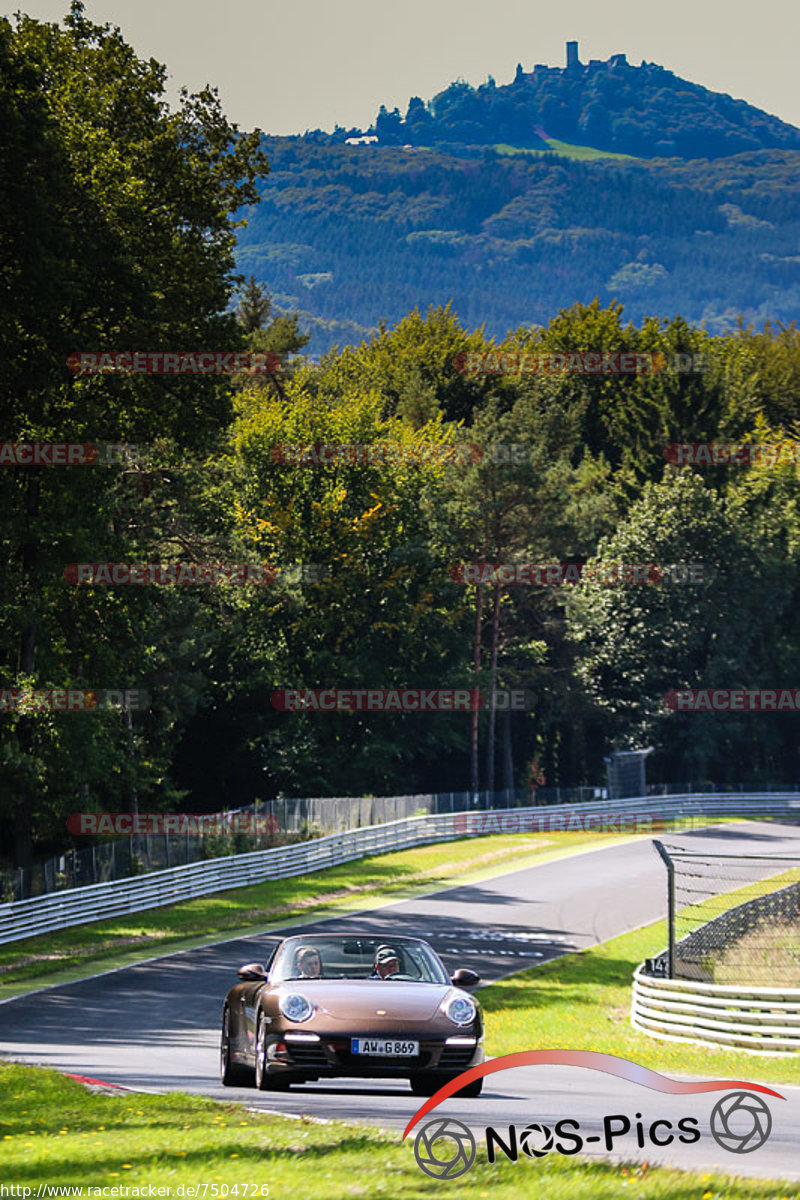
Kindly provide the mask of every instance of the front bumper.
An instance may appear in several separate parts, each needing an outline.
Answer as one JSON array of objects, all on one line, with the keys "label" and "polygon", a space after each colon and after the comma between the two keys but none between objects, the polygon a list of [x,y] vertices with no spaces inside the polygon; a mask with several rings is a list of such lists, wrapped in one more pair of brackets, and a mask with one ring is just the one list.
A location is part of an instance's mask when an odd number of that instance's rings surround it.
[{"label": "front bumper", "polygon": [[419,1072],[440,1072],[454,1075],[484,1061],[483,1037],[465,1032],[442,1036],[411,1035],[404,1031],[396,1036],[419,1042],[419,1055],[397,1058],[352,1054],[352,1038],[375,1037],[353,1029],[348,1035],[320,1033],[313,1035],[288,1032],[270,1037],[267,1042],[267,1069],[269,1074],[291,1073],[296,1076],[406,1077]]}]

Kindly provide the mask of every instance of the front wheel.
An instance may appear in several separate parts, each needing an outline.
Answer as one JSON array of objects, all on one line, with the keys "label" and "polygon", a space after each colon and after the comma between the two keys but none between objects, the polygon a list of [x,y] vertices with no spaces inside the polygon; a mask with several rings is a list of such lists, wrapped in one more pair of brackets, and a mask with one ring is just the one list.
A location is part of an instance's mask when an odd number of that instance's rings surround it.
[{"label": "front wheel", "polygon": [[469,1098],[475,1098],[481,1095],[483,1084],[483,1076],[466,1085],[457,1092],[453,1094],[458,1097]]},{"label": "front wheel", "polygon": [[229,1010],[226,1006],[223,1015],[220,1049],[220,1080],[223,1085],[228,1087],[237,1086],[244,1087],[253,1085],[253,1072],[250,1068],[231,1062],[230,1053],[230,1017]]}]

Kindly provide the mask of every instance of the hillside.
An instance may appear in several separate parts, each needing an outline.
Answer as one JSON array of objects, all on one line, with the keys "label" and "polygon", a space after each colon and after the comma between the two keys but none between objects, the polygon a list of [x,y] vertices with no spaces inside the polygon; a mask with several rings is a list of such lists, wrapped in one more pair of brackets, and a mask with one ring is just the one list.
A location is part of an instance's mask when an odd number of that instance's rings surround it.
[{"label": "hillside", "polygon": [[737,322],[792,321],[800,310],[800,196],[800,131],[747,104],[681,79],[657,65],[628,66],[624,55],[582,66],[574,43],[569,43],[567,68],[536,66],[507,85],[454,83],[427,103],[412,97],[405,117],[382,108],[371,130],[312,131],[296,138],[265,138],[271,173],[239,239],[238,267],[268,287],[278,308],[299,310],[314,356],[337,344],[359,341],[382,320],[396,322],[412,307],[451,302],[462,321],[498,336],[521,324],[546,323],[560,307],[579,302],[621,300],[630,319],[678,313],[719,333]]},{"label": "hillside", "polygon": [[682,315],[720,333],[742,316],[758,325],[768,318],[789,322],[800,312],[800,197],[793,183],[800,171],[800,152],[762,151],[720,160],[574,161],[563,157],[501,154],[488,148],[470,155],[439,150],[347,145],[315,146],[298,139],[267,139],[271,173],[239,239],[238,265],[268,287],[278,307],[301,310],[301,326],[312,332],[310,354],[360,339],[383,318],[393,324],[414,306],[450,302],[463,322],[498,336],[521,324],[546,323],[558,308],[579,301],[621,299],[627,317],[637,321],[647,314]]},{"label": "hillside", "polygon": [[[751,105],[686,80],[656,63],[628,64],[625,53],[581,64],[576,43],[567,43],[567,67],[537,64],[527,72],[519,64],[514,81],[499,87],[491,77],[477,89],[460,79],[425,103],[418,97],[411,97],[405,116],[382,107],[366,136],[376,136],[380,145],[491,145],[506,143],[520,147],[546,149],[548,138],[638,157],[718,158],[762,149],[800,149],[800,130]],[[334,142],[362,132],[338,130],[331,137]],[[319,130],[308,137],[321,141]]]}]

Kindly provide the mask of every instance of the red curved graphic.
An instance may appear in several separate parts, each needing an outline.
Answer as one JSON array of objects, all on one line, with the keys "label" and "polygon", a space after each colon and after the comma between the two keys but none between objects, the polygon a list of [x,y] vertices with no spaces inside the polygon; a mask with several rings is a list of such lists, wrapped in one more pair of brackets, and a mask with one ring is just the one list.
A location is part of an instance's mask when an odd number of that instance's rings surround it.
[{"label": "red curved graphic", "polygon": [[766,1086],[739,1080],[716,1080],[697,1083],[676,1080],[636,1063],[613,1055],[592,1051],[553,1049],[547,1050],[519,1052],[502,1056],[469,1069],[443,1086],[414,1114],[403,1134],[403,1139],[423,1117],[450,1096],[472,1081],[495,1072],[530,1065],[557,1065],[574,1066],[600,1071],[661,1092],[673,1094],[691,1094],[734,1089],[741,1089],[770,1095],[780,1099],[786,1099],[781,1094]]}]

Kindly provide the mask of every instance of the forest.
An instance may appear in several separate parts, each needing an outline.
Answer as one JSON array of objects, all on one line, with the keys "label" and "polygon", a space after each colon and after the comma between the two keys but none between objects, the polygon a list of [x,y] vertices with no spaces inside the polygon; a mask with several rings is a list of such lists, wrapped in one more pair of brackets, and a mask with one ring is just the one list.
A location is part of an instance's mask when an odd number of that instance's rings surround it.
[{"label": "forest", "polygon": [[[652,744],[650,779],[791,784],[800,777],[796,713],[679,711],[664,698],[678,689],[800,687],[800,512],[796,455],[753,453],[736,462],[674,462],[676,442],[793,446],[799,438],[800,334],[787,319],[715,332],[688,314],[645,315],[606,296],[562,304],[553,281],[576,250],[549,222],[582,220],[581,164],[407,156],[403,171],[386,162],[377,208],[351,150],[273,141],[228,123],[212,90],[184,98],[176,112],[163,103],[165,68],[139,59],[116,31],[90,23],[77,3],[63,29],[24,18],[0,22],[0,136],[9,170],[0,230],[3,258],[0,384],[3,444],[64,444],[116,448],[101,456],[0,466],[0,679],[3,689],[137,689],[147,705],[75,711],[4,709],[0,714],[0,854],[17,866],[71,843],[65,820],[72,811],[213,811],[279,796],[371,795],[532,785],[600,783],[609,751]],[[635,245],[676,246],[690,222],[729,247],[729,256],[686,252],[720,289],[770,245],[798,218],[784,185],[787,150],[727,160],[722,175],[694,178],[695,163],[627,174],[605,165],[595,207],[609,227],[592,252],[608,271]],[[277,187],[269,206],[258,199],[272,179],[289,173],[293,157],[308,189],[317,163],[315,226],[332,254],[352,234],[352,319],[377,327],[354,344],[312,357],[303,324],[235,260],[254,230],[236,225],[249,212],[301,237],[312,192]],[[525,709],[426,712],[300,711],[273,703],[279,689],[518,689],[533,698]],[[422,305],[413,271],[380,277],[387,233],[452,226],[497,244],[491,272],[474,249],[429,237],[425,251],[445,290],[474,253],[468,312],[445,299]],[[80,351],[278,354],[281,369],[260,374],[74,373],[67,364]],[[465,371],[463,362],[493,351],[516,355],[644,355],[661,364],[659,371]],[[251,564],[251,574],[220,570],[214,586],[177,586],[169,570],[143,586],[116,586],[81,573],[80,564]],[[587,581],[529,585],[460,581],[459,568],[471,564],[582,564]],[[637,587],[592,581],[592,566],[611,563],[660,564],[663,576]],[[301,462],[286,446],[403,446],[403,452]],[[537,287],[536,321],[512,319],[520,271]],[[487,295],[508,295],[506,330],[488,329],[481,316]],[[742,228],[718,210],[722,192],[758,225]],[[538,224],[555,171],[564,201]],[[792,287],[777,267],[758,304]],[[524,258],[537,237],[543,258]]]},{"label": "forest", "polygon": [[335,345],[353,344],[376,332],[379,318],[395,323],[412,308],[449,304],[466,327],[481,327],[498,339],[521,324],[545,326],[553,314],[574,301],[624,304],[627,317],[638,322],[654,315],[677,314],[718,334],[735,328],[739,317],[760,326],[769,318],[789,323],[800,309],[800,191],[800,151],[785,149],[759,150],[713,160],[682,159],[577,161],[558,154],[537,157],[485,147],[416,148],[311,144],[300,138],[263,138],[262,147],[272,166],[257,203],[245,206],[235,254],[239,270],[254,275],[270,292],[278,309],[299,313],[300,326],[312,336],[307,349],[315,358]]}]

